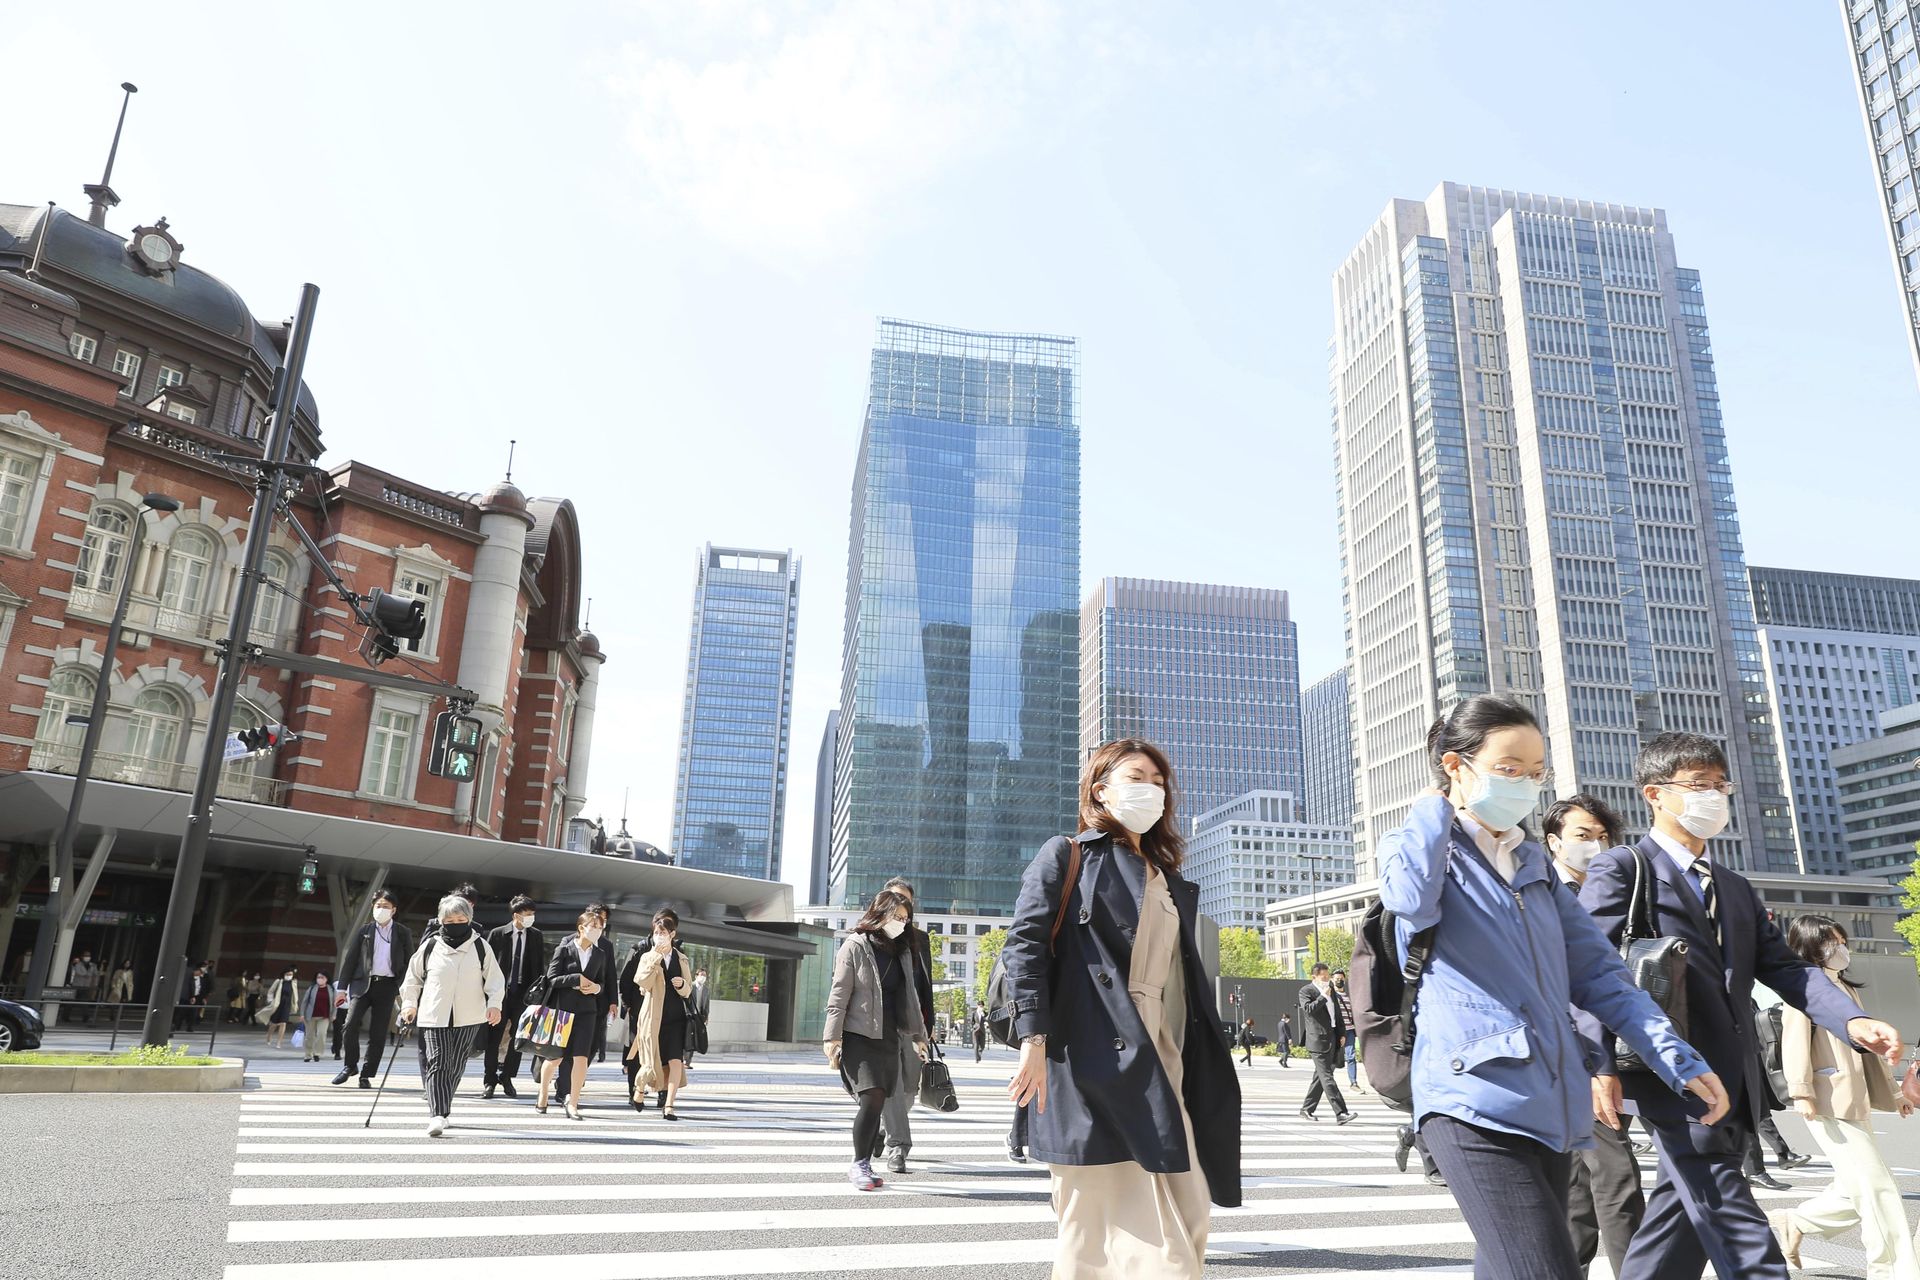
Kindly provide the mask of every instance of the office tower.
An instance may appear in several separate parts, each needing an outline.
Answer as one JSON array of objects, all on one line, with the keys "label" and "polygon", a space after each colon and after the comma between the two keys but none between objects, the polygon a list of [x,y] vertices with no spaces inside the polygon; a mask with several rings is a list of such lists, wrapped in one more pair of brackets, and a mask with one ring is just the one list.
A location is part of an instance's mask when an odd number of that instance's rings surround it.
[{"label": "office tower", "polygon": [[1832,760],[1838,782],[1849,859],[1855,874],[1897,884],[1910,872],[1920,840],[1920,704],[1910,704],[1881,714],[1879,734],[1835,749]]},{"label": "office tower", "polygon": [[825,904],[830,881],[832,838],[832,812],[835,748],[840,711],[833,709],[828,712],[817,757],[816,768],[810,875],[807,902]]},{"label": "office tower", "polygon": [[1916,197],[1916,169],[1920,169],[1920,50],[1916,50],[1914,24],[1907,0],[1841,0],[1840,5],[1872,156],[1874,185],[1888,232],[1910,353],[1920,374],[1920,201]]},{"label": "office tower", "polygon": [[1663,211],[1447,184],[1423,201],[1394,200],[1335,275],[1332,389],[1356,754],[1355,833],[1361,879],[1375,875],[1372,851],[1432,779],[1425,743],[1430,721],[1461,699],[1488,690],[1528,702],[1543,719],[1556,792],[1595,792],[1636,819],[1646,811],[1632,777],[1640,740],[1661,731],[1693,731],[1725,744],[1737,790],[1732,824],[1716,855],[1743,870],[1796,870],[1799,862],[1766,700],[1699,273],[1678,265]]},{"label": "office tower", "polygon": [[1080,749],[1083,758],[1104,742],[1123,737],[1143,738],[1163,748],[1174,766],[1178,800],[1175,814],[1188,834],[1196,817],[1252,790],[1280,790],[1297,797],[1303,788],[1297,632],[1285,590],[1107,577],[1085,598],[1080,619]]},{"label": "office tower", "polygon": [[1302,712],[1305,777],[1304,805],[1307,818],[1318,826],[1350,828],[1353,814],[1355,765],[1349,703],[1349,672],[1344,665],[1307,688],[1302,696]]},{"label": "office tower", "polygon": [[1080,529],[1077,346],[1071,338],[971,331],[882,319],[871,359],[871,381],[853,488],[840,726],[838,731],[830,905],[848,904],[869,896],[895,873],[914,878],[921,909],[993,915],[1011,910],[1021,874],[1043,842],[1075,826],[1077,777],[1075,648]]},{"label": "office tower", "polygon": [[1195,817],[1183,873],[1200,888],[1199,912],[1219,926],[1264,929],[1268,904],[1353,882],[1354,865],[1352,844],[1347,829],[1312,820],[1295,795],[1269,789],[1253,790]]},{"label": "office tower", "polygon": [[765,879],[781,879],[781,846],[788,759],[797,601],[800,561],[789,552],[717,547],[708,543],[698,561],[680,745],[671,850],[680,866]]},{"label": "office tower", "polygon": [[1756,619],[1766,659],[1779,751],[1786,764],[1795,821],[1806,872],[1843,875],[1852,871],[1834,755],[1838,747],[1876,737],[1886,712],[1915,702],[1920,693],[1920,581],[1754,567],[1750,572]]}]

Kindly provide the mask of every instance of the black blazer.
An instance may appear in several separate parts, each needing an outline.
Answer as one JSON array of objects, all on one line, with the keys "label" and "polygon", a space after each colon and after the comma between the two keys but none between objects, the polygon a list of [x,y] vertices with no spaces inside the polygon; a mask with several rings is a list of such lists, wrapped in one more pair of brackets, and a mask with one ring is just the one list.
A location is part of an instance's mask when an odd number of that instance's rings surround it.
[{"label": "black blazer", "polygon": [[[365,986],[372,976],[374,937],[377,926],[370,921],[359,929],[352,944],[348,947],[345,960],[334,985],[356,998],[364,993]],[[407,964],[415,949],[413,934],[397,917],[390,922],[389,966],[396,981],[404,978]]]},{"label": "black blazer", "polygon": [[[1733,1115],[1740,1116],[1761,1087],[1751,988],[1758,979],[1820,1026],[1848,1041],[1847,1021],[1864,1016],[1859,1006],[1818,969],[1806,964],[1788,948],[1749,880],[1715,863],[1713,873],[1725,949],[1716,941],[1699,896],[1671,857],[1650,835],[1638,845],[1653,869],[1654,923],[1659,935],[1684,938],[1689,945],[1687,978],[1688,1040],[1720,1078],[1729,1093]],[[1617,944],[1623,933],[1633,881],[1633,851],[1623,847],[1600,854],[1591,864],[1579,897],[1609,940]],[[1632,1072],[1622,1078],[1624,1096],[1651,1122],[1677,1124],[1704,1114],[1704,1105],[1691,1095],[1678,1095],[1652,1072]],[[1598,1020],[1575,1006],[1576,1024],[1602,1074],[1614,1074],[1614,1036]]]},{"label": "black blazer", "polygon": [[1183,1101],[1212,1201],[1225,1207],[1241,1204],[1241,1094],[1239,1081],[1196,941],[1198,887],[1176,874],[1167,879],[1178,914],[1187,1017],[1182,1053],[1184,1080],[1179,1101],[1126,987],[1145,888],[1145,862],[1097,830],[1080,834],[1083,857],[1078,882],[1053,953],[1048,941],[1064,884],[1069,845],[1064,836],[1045,844],[1026,871],[1002,955],[1016,1035],[1048,1034],[1048,1106],[1029,1117],[1031,1148],[1037,1161],[1072,1165],[1136,1162],[1151,1173],[1185,1172],[1191,1167],[1179,1102]]},{"label": "black blazer", "polygon": [[[547,963],[543,932],[536,927],[528,929],[523,951],[521,981],[520,985],[523,990],[534,985]],[[487,936],[487,942],[504,977],[511,979],[514,926],[510,923],[491,930]]]},{"label": "black blazer", "polygon": [[931,971],[931,949],[930,934],[909,923],[908,930],[912,943],[912,953],[918,960],[912,971],[915,989],[920,1004],[923,1022],[930,1035],[934,1026],[934,1010]]},{"label": "black blazer", "polygon": [[1310,982],[1299,990],[1298,1004],[1303,1031],[1302,1042],[1310,1055],[1320,1055],[1334,1052],[1340,1045],[1344,1030],[1344,1019],[1336,1006],[1344,1002],[1338,992],[1329,988],[1330,996],[1323,996],[1315,985]]},{"label": "black blazer", "polygon": [[[584,1017],[596,1016],[604,1007],[602,998],[613,986],[613,971],[605,948],[597,945],[587,954],[583,968],[582,958],[573,938],[569,937],[556,945],[546,971],[547,987],[544,1003]],[[583,994],[580,990],[582,976],[599,984],[602,991],[592,995]]]}]

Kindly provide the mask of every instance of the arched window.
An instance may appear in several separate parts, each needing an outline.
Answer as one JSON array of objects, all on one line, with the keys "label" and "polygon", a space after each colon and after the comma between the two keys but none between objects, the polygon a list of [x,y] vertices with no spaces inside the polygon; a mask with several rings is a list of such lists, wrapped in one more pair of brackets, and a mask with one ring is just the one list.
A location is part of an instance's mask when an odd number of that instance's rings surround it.
[{"label": "arched window", "polygon": [[256,595],[253,629],[257,636],[276,641],[284,638],[295,616],[298,605],[288,596],[298,590],[293,584],[294,567],[291,558],[278,550],[268,552],[263,569],[263,580]]},{"label": "arched window", "polygon": [[155,685],[145,689],[135,698],[128,732],[126,753],[139,765],[149,767],[157,771],[169,768],[180,760],[186,739],[188,708],[184,699],[175,691],[165,686]]},{"label": "arched window", "polygon": [[127,570],[127,559],[133,517],[123,508],[110,504],[96,504],[90,513],[75,575],[75,586],[79,590],[109,597],[119,589],[121,574]]},{"label": "arched window", "polygon": [[209,587],[218,552],[212,536],[200,528],[186,525],[175,534],[168,549],[160,602],[163,608],[187,615],[199,616],[207,608]]},{"label": "arched window", "polygon": [[[82,725],[67,723],[68,718],[89,716],[96,686],[95,676],[80,667],[65,667],[56,671],[50,681],[36,735],[37,747],[53,748],[56,756],[77,752],[85,731]],[[56,759],[48,762],[56,765],[62,761]]]}]

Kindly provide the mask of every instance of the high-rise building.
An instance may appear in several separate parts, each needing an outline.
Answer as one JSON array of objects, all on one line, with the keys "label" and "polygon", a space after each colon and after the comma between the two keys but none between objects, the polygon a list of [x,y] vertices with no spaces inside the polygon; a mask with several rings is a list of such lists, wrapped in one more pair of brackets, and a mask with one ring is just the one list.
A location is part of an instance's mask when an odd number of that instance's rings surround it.
[{"label": "high-rise building", "polygon": [[1083,758],[1104,742],[1123,737],[1146,738],[1166,751],[1174,767],[1178,801],[1176,816],[1187,833],[1196,817],[1253,790],[1277,790],[1298,797],[1303,787],[1297,630],[1285,590],[1107,577],[1085,598],[1080,619],[1080,749]]},{"label": "high-rise building", "polygon": [[1077,773],[1075,642],[1080,530],[1077,344],[1070,338],[972,331],[882,319],[872,354],[870,390],[853,488],[842,694],[835,779],[830,904],[847,904],[869,896],[895,873],[914,878],[921,909],[994,915],[1011,910],[1021,873],[1043,843],[1074,823]]},{"label": "high-rise building", "polygon": [[1198,912],[1221,927],[1264,928],[1268,904],[1353,882],[1353,846],[1346,828],[1329,826],[1302,812],[1297,796],[1269,789],[1253,790],[1195,817],[1183,873],[1200,888]]},{"label": "high-rise building", "polygon": [[1307,688],[1302,696],[1302,713],[1305,783],[1304,800],[1306,817],[1317,826],[1351,828],[1353,812],[1355,764],[1349,702],[1349,672],[1344,665]]},{"label": "high-rise building", "polygon": [[1881,714],[1879,734],[1835,749],[1832,760],[1839,787],[1849,859],[1855,874],[1897,884],[1908,874],[1920,848],[1920,704],[1910,704]]},{"label": "high-rise building", "polygon": [[671,847],[678,865],[770,880],[780,879],[800,561],[789,552],[707,546],[702,549],[697,566]]},{"label": "high-rise building", "polygon": [[1907,0],[1839,0],[1871,151],[1874,180],[1892,251],[1911,356],[1920,374],[1920,200],[1915,196],[1920,167],[1920,50],[1916,49],[1914,20]]},{"label": "high-rise building", "polygon": [[817,759],[816,768],[809,893],[808,902],[825,902],[830,882],[832,839],[832,814],[835,749],[839,719],[839,709],[832,709],[827,715]]},{"label": "high-rise building", "polygon": [[1335,275],[1332,385],[1356,769],[1355,830],[1361,879],[1375,875],[1371,851],[1431,780],[1424,737],[1432,718],[1461,699],[1486,690],[1519,698],[1541,715],[1557,792],[1590,791],[1630,814],[1644,812],[1632,775],[1642,737],[1680,729],[1723,742],[1737,789],[1733,822],[1716,853],[1743,870],[1796,870],[1799,862],[1768,708],[1699,274],[1679,265],[1663,211],[1447,184],[1423,201],[1394,200]]},{"label": "high-rise building", "polygon": [[1780,754],[1786,763],[1794,817],[1807,872],[1843,875],[1853,870],[1843,817],[1843,801],[1833,759],[1836,748],[1877,737],[1885,713],[1920,699],[1920,581],[1754,567],[1750,571],[1756,617],[1765,654]]}]

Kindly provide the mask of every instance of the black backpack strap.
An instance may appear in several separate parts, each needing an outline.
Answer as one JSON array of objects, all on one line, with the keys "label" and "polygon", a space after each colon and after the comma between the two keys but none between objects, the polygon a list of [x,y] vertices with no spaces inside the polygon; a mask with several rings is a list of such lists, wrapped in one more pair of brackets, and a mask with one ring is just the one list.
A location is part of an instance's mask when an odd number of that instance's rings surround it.
[{"label": "black backpack strap", "polygon": [[[1399,1010],[1399,1023],[1400,1035],[1393,1047],[1396,1052],[1410,1053],[1415,1036],[1415,1009],[1419,991],[1431,954],[1437,926],[1430,926],[1415,934],[1409,939],[1406,956],[1402,971],[1404,981]],[[1397,930],[1397,925],[1390,916],[1385,922],[1389,930]]]}]

